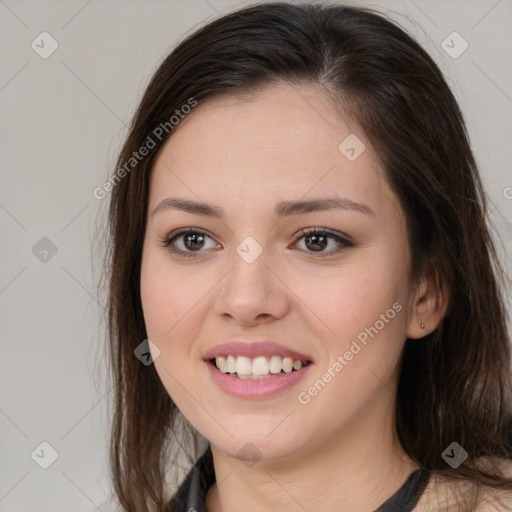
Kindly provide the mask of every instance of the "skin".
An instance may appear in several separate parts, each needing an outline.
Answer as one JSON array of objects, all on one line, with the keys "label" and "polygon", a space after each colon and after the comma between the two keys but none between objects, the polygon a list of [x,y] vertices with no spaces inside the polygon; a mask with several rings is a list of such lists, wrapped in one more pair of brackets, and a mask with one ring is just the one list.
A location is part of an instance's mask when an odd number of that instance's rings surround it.
[{"label": "skin", "polygon": [[[369,142],[359,128],[348,123],[327,93],[315,87],[278,84],[245,98],[218,97],[197,106],[178,126],[157,157],[151,175],[148,216],[141,271],[141,297],[148,336],[161,351],[154,365],[169,395],[193,426],[211,442],[217,484],[210,488],[206,500],[208,512],[248,510],[263,511],[346,510],[366,512],[374,509],[396,492],[416,466],[401,449],[393,424],[393,406],[401,352],[406,338],[420,338],[435,329],[445,311],[447,298],[436,286],[436,280],[426,274],[415,288],[409,280],[409,253],[404,214],[397,199],[385,181]],[[310,356],[315,363],[307,378],[276,396],[265,399],[239,399],[224,394],[212,380],[202,357],[207,350],[223,342],[242,336],[246,339],[270,339]],[[306,406],[296,399],[329,369],[364,329],[370,327],[397,302],[403,307]],[[273,206],[280,201],[332,197],[344,197],[369,206],[376,214],[334,209],[276,219]],[[226,210],[223,220],[170,209],[151,214],[159,203],[172,196],[218,205]],[[199,228],[208,233],[201,248],[187,248],[184,235],[174,240],[174,247],[196,254],[193,258],[174,254],[162,243],[175,228]],[[349,237],[354,245],[345,247],[329,237],[327,246],[316,253],[315,242],[302,237],[301,228],[325,228]],[[355,161],[349,161],[337,147],[352,132],[367,146]],[[250,265],[235,250],[248,235],[256,239],[264,252]],[[250,468],[236,454],[249,442],[256,446],[262,457]]]}]

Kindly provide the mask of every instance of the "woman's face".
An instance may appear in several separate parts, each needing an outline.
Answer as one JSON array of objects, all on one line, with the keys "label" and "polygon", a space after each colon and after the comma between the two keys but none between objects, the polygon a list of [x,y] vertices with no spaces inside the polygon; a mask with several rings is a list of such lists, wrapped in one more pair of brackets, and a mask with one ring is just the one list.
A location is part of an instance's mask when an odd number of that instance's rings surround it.
[{"label": "woman's face", "polygon": [[[399,357],[412,319],[412,292],[408,281],[409,259],[404,214],[371,154],[370,144],[359,128],[348,126],[329,97],[314,87],[279,85],[245,99],[216,98],[196,107],[176,129],[159,154],[152,171],[148,215],[141,271],[141,296],[148,338],[161,350],[154,363],[162,383],[183,414],[214,446],[233,456],[247,456],[244,451],[257,450],[258,456],[270,460],[310,451],[334,441],[379,431],[390,424]],[[242,345],[220,350],[239,371],[280,371],[258,379],[246,379],[220,372],[207,360],[208,352],[226,342],[238,340]],[[172,207],[168,198],[210,205],[220,216]],[[283,203],[321,201],[338,200],[329,208],[283,208]],[[289,373],[289,360],[278,358],[279,352],[310,361],[308,365]],[[249,344],[264,340],[275,342],[281,349],[266,345],[246,353]],[[190,228],[192,234],[181,233],[166,247],[164,243],[178,228]],[[323,232],[308,236],[313,227]]]}]

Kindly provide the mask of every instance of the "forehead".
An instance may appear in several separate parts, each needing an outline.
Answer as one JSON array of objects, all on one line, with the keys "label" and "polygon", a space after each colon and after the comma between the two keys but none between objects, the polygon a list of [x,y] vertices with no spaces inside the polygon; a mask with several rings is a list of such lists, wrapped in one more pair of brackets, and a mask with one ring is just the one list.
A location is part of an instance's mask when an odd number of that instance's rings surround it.
[{"label": "forehead", "polygon": [[[393,202],[394,198],[385,181],[369,142],[359,128],[345,119],[333,99],[318,88],[307,86],[277,85],[243,98],[220,96],[198,105],[178,126],[160,151],[152,171],[150,203],[154,204],[171,192],[181,192],[194,199],[214,196],[224,201],[266,204],[272,204],[280,199],[301,198],[308,194],[317,196],[324,194],[346,196],[353,200],[365,202],[378,209],[378,203]],[[344,152],[347,140],[352,142],[359,140],[366,149],[352,162]],[[362,145],[355,150],[361,151]]]}]

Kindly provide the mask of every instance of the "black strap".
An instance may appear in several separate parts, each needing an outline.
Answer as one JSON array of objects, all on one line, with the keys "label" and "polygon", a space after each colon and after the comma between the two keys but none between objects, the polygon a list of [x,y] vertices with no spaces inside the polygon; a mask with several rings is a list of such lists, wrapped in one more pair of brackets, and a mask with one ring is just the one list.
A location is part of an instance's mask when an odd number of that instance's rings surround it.
[{"label": "black strap", "polygon": [[429,482],[430,476],[430,471],[420,468],[411,473],[407,480],[399,490],[383,504],[377,508],[374,512],[411,512],[415,507]]}]

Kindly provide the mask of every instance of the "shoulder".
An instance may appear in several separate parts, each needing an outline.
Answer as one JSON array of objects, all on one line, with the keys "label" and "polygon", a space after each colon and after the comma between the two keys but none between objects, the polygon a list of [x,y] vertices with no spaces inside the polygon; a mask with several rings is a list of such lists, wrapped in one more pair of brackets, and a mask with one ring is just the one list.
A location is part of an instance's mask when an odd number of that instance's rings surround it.
[{"label": "shoulder", "polygon": [[[512,490],[500,490],[487,488],[481,492],[481,497],[476,512],[508,512],[512,511]],[[486,461],[493,469],[499,469],[505,478],[512,480],[512,460],[508,459],[495,459]]]},{"label": "shoulder", "polygon": [[[488,486],[480,485],[470,481],[448,479],[437,474],[432,474],[428,485],[413,512],[470,512],[512,512],[512,490],[496,489]],[[482,468],[488,468],[494,470],[498,469],[505,478],[512,480],[512,460],[498,459],[479,460]]]},{"label": "shoulder", "polygon": [[487,493],[483,493],[478,502],[475,512],[508,512],[512,511],[512,491],[502,491],[492,490]]}]

